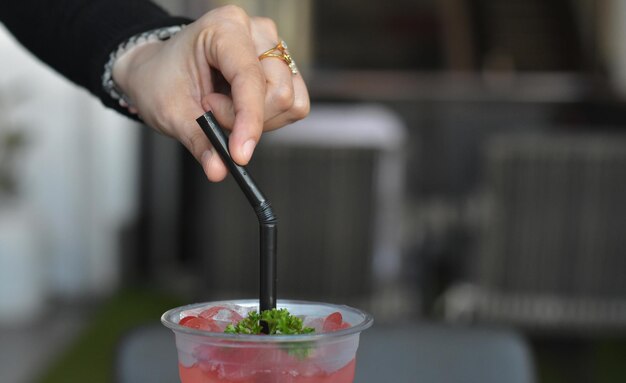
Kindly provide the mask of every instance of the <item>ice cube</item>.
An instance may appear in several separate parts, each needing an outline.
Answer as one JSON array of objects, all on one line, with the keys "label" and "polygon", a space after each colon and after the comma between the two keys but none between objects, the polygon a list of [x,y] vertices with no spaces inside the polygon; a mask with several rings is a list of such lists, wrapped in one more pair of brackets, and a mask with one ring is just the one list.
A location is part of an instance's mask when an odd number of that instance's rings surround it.
[{"label": "ice cube", "polygon": [[243,316],[239,312],[242,310],[238,307],[232,307],[236,305],[225,305],[221,306],[214,306],[207,308],[198,315],[204,318],[211,319],[217,322],[228,324],[235,324],[242,320]]},{"label": "ice cube", "polygon": [[302,318],[303,322],[303,326],[308,327],[310,327],[314,329],[316,333],[322,332],[323,331],[324,319],[323,317],[319,317],[310,316]]}]

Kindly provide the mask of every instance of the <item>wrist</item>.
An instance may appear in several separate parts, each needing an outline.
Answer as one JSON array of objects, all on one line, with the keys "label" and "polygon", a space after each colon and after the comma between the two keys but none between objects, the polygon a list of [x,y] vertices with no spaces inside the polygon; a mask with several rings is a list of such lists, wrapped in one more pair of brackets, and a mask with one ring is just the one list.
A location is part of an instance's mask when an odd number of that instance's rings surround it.
[{"label": "wrist", "polygon": [[[118,100],[121,106],[128,107],[131,105],[130,99],[124,90],[129,88],[128,84],[132,77],[132,69],[134,60],[141,52],[150,52],[150,46],[154,47],[155,43],[161,42],[167,40],[184,28],[184,25],[179,25],[155,29],[135,35],[120,44],[110,55],[109,59],[104,67],[104,72],[102,76],[102,84],[103,88],[114,100]],[[118,65],[120,61],[123,65]]]},{"label": "wrist", "polygon": [[126,103],[125,107],[131,107],[133,103],[134,94],[132,85],[132,81],[135,76],[134,73],[141,69],[141,65],[156,53],[162,43],[161,41],[152,41],[134,47],[116,60],[112,68],[112,79],[115,86],[120,94],[120,101]]}]

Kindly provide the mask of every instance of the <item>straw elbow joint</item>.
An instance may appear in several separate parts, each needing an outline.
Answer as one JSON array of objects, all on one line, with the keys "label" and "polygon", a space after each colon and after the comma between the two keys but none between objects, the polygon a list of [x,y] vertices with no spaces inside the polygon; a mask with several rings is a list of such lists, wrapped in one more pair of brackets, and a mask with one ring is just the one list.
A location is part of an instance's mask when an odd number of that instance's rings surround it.
[{"label": "straw elbow joint", "polygon": [[272,209],[271,204],[267,201],[262,201],[260,205],[256,206],[254,210],[256,213],[260,223],[277,223],[277,218]]}]

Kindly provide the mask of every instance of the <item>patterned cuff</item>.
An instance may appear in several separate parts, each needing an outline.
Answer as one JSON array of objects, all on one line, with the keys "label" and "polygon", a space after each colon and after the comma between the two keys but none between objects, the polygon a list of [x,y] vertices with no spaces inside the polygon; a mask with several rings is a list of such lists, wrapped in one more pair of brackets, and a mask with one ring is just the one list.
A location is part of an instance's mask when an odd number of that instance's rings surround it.
[{"label": "patterned cuff", "polygon": [[150,30],[133,36],[123,42],[111,53],[107,62],[104,67],[104,72],[102,76],[102,84],[103,88],[114,100],[118,100],[120,105],[127,109],[131,104],[127,96],[118,88],[113,79],[112,75],[113,67],[117,59],[135,47],[149,42],[162,41],[167,40],[183,29],[186,25],[177,25]]}]

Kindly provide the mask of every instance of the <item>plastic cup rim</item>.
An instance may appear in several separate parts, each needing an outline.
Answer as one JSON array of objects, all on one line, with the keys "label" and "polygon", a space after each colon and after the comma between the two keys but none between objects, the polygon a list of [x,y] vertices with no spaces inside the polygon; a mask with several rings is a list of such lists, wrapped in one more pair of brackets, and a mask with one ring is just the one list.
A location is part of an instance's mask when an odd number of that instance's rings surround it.
[{"label": "plastic cup rim", "polygon": [[258,303],[257,299],[237,299],[231,300],[212,301],[191,304],[174,308],[167,311],[161,316],[161,320],[162,324],[172,330],[176,334],[184,334],[209,338],[225,341],[263,343],[287,343],[309,341],[328,340],[358,334],[373,325],[374,318],[365,311],[344,305],[312,301],[298,300],[277,300],[277,306],[293,304],[308,305],[321,305],[329,307],[337,308],[337,311],[350,311],[363,317],[362,321],[348,328],[331,332],[303,334],[297,335],[275,335],[267,336],[240,334],[233,334],[212,332],[186,327],[172,321],[170,318],[174,314],[208,305],[231,304],[242,304]]}]

